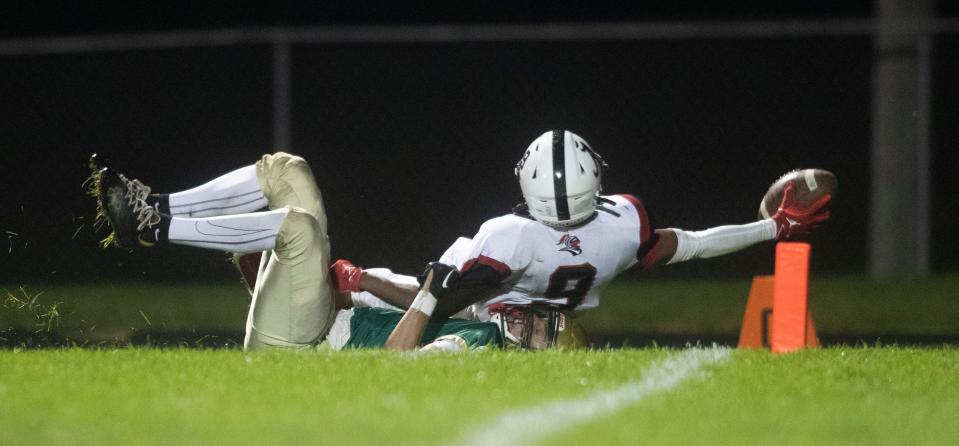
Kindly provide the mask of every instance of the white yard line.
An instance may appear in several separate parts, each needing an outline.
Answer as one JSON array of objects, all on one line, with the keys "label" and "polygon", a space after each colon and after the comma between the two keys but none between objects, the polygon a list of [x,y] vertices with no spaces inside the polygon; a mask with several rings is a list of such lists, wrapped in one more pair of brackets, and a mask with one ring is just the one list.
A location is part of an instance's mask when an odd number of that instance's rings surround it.
[{"label": "white yard line", "polygon": [[549,402],[527,408],[507,411],[497,417],[470,429],[449,445],[495,445],[507,443],[514,445],[531,444],[571,428],[578,424],[583,424],[614,413],[624,408],[638,403],[648,396],[674,388],[689,378],[694,377],[703,367],[726,361],[730,354],[728,348],[693,348],[671,356],[644,369],[641,378],[612,389],[596,391],[577,398]]}]

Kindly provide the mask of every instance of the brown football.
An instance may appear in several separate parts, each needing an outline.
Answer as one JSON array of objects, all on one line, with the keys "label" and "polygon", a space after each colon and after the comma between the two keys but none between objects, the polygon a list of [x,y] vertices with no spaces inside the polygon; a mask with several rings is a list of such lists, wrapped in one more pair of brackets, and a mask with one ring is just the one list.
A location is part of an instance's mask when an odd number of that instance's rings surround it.
[{"label": "brown football", "polygon": [[827,194],[835,196],[838,186],[838,181],[834,173],[821,169],[798,169],[785,174],[772,184],[761,201],[759,211],[759,219],[768,218],[775,214],[782,200],[785,186],[788,182],[795,180],[797,185],[796,194],[797,200],[803,204],[811,204]]}]

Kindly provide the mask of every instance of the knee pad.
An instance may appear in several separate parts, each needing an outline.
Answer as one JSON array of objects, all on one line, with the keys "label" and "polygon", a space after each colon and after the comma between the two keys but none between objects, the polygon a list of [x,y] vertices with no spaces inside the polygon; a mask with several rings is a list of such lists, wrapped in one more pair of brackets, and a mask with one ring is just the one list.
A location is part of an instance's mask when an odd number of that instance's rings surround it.
[{"label": "knee pad", "polygon": [[279,233],[277,245],[278,249],[292,249],[296,251],[306,250],[309,246],[313,244],[321,231],[317,220],[311,215],[303,209],[295,207],[287,206],[289,210]]},{"label": "knee pad", "polygon": [[271,155],[265,155],[262,161],[263,164],[267,165],[270,170],[274,170],[269,177],[276,178],[282,178],[291,183],[290,177],[295,177],[309,175],[312,179],[312,172],[306,160],[298,156],[283,152],[278,152]]},{"label": "knee pad", "polygon": [[271,209],[287,206],[293,206],[306,211],[318,221],[324,232],[326,228],[326,218],[322,203],[322,197],[314,179],[312,171],[308,164],[303,158],[286,153],[266,154],[257,164],[257,175],[269,205]]},{"label": "knee pad", "polygon": [[302,208],[288,206],[285,208],[289,210],[284,222],[284,230],[290,230],[299,233],[307,234],[311,237],[314,236],[318,229],[318,225],[316,219]]}]

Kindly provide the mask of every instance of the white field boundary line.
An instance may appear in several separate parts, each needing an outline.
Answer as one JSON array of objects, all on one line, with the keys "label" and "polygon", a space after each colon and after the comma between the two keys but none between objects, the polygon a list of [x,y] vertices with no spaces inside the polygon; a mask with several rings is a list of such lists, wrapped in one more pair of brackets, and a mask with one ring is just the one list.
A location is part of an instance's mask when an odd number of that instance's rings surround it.
[{"label": "white field boundary line", "polygon": [[693,348],[671,356],[644,369],[640,380],[627,383],[617,388],[597,391],[577,398],[555,401],[523,409],[511,410],[470,429],[448,445],[497,445],[506,442],[514,445],[531,444],[569,429],[577,425],[593,421],[640,402],[648,396],[673,389],[688,379],[700,376],[696,373],[708,366],[725,362],[730,356],[729,348]]}]

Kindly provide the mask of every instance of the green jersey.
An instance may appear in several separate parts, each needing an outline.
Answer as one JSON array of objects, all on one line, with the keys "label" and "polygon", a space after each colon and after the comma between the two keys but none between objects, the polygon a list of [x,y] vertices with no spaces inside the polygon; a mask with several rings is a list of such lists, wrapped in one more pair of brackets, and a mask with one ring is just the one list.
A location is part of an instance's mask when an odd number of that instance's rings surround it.
[{"label": "green jersey", "polygon": [[[496,325],[492,323],[465,320],[461,319],[449,319],[441,323],[429,322],[421,340],[421,345],[429,344],[438,338],[450,339],[457,343],[472,349],[488,346],[500,348],[504,345],[502,334]],[[355,308],[350,321],[350,336],[343,348],[379,348],[384,346],[388,338],[405,313],[398,311],[380,308]]]}]

